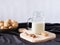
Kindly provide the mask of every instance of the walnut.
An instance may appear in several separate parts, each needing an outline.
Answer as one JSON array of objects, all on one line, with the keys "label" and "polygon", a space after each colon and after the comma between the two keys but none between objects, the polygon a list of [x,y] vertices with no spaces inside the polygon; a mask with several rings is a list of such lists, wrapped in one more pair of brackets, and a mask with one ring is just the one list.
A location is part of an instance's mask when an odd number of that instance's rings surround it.
[{"label": "walnut", "polygon": [[4,21],[4,23],[8,23],[11,24],[11,19],[8,19]]},{"label": "walnut", "polygon": [[4,25],[4,23],[0,23],[0,27]]},{"label": "walnut", "polygon": [[0,21],[0,27],[4,25],[4,21]]},{"label": "walnut", "polygon": [[36,38],[36,35],[32,34],[31,35],[30,33],[31,37]]},{"label": "walnut", "polygon": [[13,23],[12,26],[13,28],[14,26],[14,28],[18,26],[18,24],[17,23]]},{"label": "walnut", "polygon": [[13,24],[18,22],[14,20],[11,20],[12,25]]},{"label": "walnut", "polygon": [[9,26],[9,29],[13,28],[11,27],[13,26]]},{"label": "walnut", "polygon": [[48,33],[46,32],[41,32],[41,35],[46,36],[48,36]]},{"label": "walnut", "polygon": [[1,26],[0,29],[7,29],[7,27]]},{"label": "walnut", "polygon": [[34,38],[38,37],[36,35],[32,34],[25,33],[26,35],[30,37]]},{"label": "walnut", "polygon": [[4,27],[9,27],[11,25],[8,23],[4,23]]}]

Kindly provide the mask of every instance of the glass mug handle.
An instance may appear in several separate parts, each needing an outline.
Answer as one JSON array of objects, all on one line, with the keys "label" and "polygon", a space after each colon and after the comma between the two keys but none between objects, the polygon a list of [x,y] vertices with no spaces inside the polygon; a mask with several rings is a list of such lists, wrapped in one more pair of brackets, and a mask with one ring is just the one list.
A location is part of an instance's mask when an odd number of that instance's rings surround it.
[{"label": "glass mug handle", "polygon": [[33,16],[29,18],[28,17],[27,24],[27,29],[30,29],[29,25],[30,27],[30,21],[31,23],[35,20],[33,19],[37,17],[36,16],[40,13],[38,11],[34,11],[36,12],[33,12]]},{"label": "glass mug handle", "polygon": [[33,19],[32,18],[28,18],[27,23],[27,29],[30,30],[31,29],[30,26],[30,22],[32,24]]}]

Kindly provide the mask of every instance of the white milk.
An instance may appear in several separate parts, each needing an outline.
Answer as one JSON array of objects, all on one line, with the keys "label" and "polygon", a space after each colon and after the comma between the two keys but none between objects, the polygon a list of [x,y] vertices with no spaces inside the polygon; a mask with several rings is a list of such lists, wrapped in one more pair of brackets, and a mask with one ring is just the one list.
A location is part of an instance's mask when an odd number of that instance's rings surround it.
[{"label": "white milk", "polygon": [[32,29],[33,33],[38,34],[39,34],[43,31],[45,30],[45,23],[39,22],[32,22]]}]

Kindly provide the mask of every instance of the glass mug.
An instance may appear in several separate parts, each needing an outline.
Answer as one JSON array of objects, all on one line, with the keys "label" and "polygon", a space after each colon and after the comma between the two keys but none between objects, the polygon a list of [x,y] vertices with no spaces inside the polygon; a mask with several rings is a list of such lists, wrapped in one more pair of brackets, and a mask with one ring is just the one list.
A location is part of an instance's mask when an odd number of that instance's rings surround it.
[{"label": "glass mug", "polygon": [[38,34],[39,34],[45,30],[45,24],[44,20],[45,20],[42,13],[43,12],[39,12],[37,11],[33,13],[33,17],[28,19],[28,23],[30,20],[32,24],[32,29],[31,29],[33,33]]}]

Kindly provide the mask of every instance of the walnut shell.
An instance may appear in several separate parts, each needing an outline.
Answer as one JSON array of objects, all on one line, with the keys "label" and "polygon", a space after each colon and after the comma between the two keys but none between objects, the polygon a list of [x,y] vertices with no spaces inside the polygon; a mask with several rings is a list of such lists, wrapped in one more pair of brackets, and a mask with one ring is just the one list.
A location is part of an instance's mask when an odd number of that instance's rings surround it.
[{"label": "walnut shell", "polygon": [[0,27],[4,25],[5,24],[0,22]]},{"label": "walnut shell", "polygon": [[11,26],[9,26],[9,29],[14,28]]},{"label": "walnut shell", "polygon": [[9,23],[10,24],[11,23],[11,19],[7,19],[9,20],[4,21],[4,23]]},{"label": "walnut shell", "polygon": [[0,21],[0,27],[4,25],[4,21]]},{"label": "walnut shell", "polygon": [[0,29],[8,29],[6,27],[2,26],[1,25]]},{"label": "walnut shell", "polygon": [[17,23],[13,23],[12,26],[13,27],[18,27],[18,24]]},{"label": "walnut shell", "polygon": [[0,29],[4,29],[4,26],[1,26]]},{"label": "walnut shell", "polygon": [[48,36],[48,33],[45,32],[41,32],[41,35],[46,36]]},{"label": "walnut shell", "polygon": [[17,23],[17,21],[13,20],[11,20],[12,25],[13,23]]},{"label": "walnut shell", "polygon": [[4,23],[4,21],[0,21],[0,23]]},{"label": "walnut shell", "polygon": [[4,23],[4,27],[9,27],[11,25],[8,23]]}]

